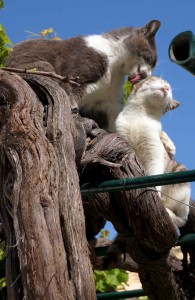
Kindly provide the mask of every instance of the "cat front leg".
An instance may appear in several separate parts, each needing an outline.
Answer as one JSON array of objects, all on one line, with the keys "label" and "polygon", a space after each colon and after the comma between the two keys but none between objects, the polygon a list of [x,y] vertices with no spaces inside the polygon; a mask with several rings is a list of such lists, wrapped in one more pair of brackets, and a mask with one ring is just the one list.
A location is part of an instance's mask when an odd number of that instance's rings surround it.
[{"label": "cat front leg", "polygon": [[107,128],[108,132],[112,133],[116,132],[116,124],[115,126],[116,119],[120,111],[119,105],[118,107],[116,107],[110,111],[106,112],[108,113],[108,126]]},{"label": "cat front leg", "polygon": [[175,155],[176,151],[176,148],[174,144],[167,134],[163,131],[162,130],[160,137],[165,149],[167,152],[170,158],[173,159]]},{"label": "cat front leg", "polygon": [[188,218],[189,210],[189,205],[191,193],[190,183],[179,183],[179,184],[163,186],[162,189],[162,197],[161,199],[174,224],[179,228],[183,226],[186,222]]}]

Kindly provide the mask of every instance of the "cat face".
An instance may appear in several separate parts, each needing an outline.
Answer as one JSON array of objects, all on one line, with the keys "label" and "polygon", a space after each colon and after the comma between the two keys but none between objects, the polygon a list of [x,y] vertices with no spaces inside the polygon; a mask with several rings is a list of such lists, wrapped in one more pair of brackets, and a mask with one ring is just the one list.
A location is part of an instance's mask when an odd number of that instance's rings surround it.
[{"label": "cat face", "polygon": [[170,86],[168,82],[161,78],[160,77],[150,76],[141,81],[134,85],[131,93],[130,98],[134,99],[138,99],[142,105],[143,105],[149,109],[151,109],[150,108],[154,110],[159,111],[160,114],[163,114],[170,110],[172,110],[179,106],[180,104],[177,100],[173,100],[172,91]]},{"label": "cat face", "polygon": [[145,25],[145,26],[134,31],[133,34],[125,38],[123,42],[126,48],[129,52],[129,58],[127,62],[124,66],[124,72],[129,78],[130,82],[135,82],[136,80],[145,78],[150,75],[152,71],[156,65],[157,61],[157,53],[155,41],[155,35],[158,30],[160,26],[160,21],[154,20]]}]

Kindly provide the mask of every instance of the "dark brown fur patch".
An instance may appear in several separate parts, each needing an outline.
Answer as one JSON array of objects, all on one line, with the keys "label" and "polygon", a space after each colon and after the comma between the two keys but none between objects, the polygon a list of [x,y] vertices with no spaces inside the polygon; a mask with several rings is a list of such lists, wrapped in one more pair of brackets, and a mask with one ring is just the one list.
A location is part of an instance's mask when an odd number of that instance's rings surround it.
[{"label": "dark brown fur patch", "polygon": [[83,89],[87,84],[95,82],[103,76],[106,71],[107,67],[107,59],[105,55],[99,53],[90,47],[86,47],[85,42],[82,37],[76,37],[64,41],[62,40],[52,40],[38,39],[26,41],[20,43],[14,47],[13,54],[8,58],[7,62],[7,66],[12,67],[17,67],[30,69],[31,68],[37,68],[37,70],[48,71],[53,71],[60,75],[65,76],[69,75],[72,76],[79,76],[79,82]]}]

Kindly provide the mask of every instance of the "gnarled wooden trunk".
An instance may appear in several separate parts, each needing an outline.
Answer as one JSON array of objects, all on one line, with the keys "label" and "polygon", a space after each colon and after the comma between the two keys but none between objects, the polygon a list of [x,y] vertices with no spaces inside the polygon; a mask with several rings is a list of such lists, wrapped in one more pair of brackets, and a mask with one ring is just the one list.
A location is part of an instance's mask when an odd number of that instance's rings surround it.
[{"label": "gnarled wooden trunk", "polygon": [[[85,236],[85,225],[78,176],[75,161],[75,154],[71,128],[72,120],[69,98],[57,82],[49,78],[32,78],[28,80],[39,95],[39,99],[26,82],[15,74],[0,72],[0,113],[1,127],[0,131],[1,141],[0,154],[1,174],[0,178],[1,192],[1,212],[5,226],[7,242],[7,271],[8,299],[22,299],[22,294],[27,299],[95,299],[95,292],[92,270],[89,259],[87,242]],[[13,259],[18,255],[19,261]]]},{"label": "gnarled wooden trunk", "polygon": [[[116,134],[110,134],[98,128],[93,121],[81,117],[71,109],[70,100],[66,93],[60,86],[57,80],[33,75],[24,75],[22,79],[16,75],[0,71],[0,78],[0,195],[1,214],[6,233],[7,253],[7,273],[8,299],[22,299],[23,295],[27,299],[65,299],[92,300],[96,298],[85,232],[85,223],[79,183],[91,182],[128,177],[143,176],[144,172],[136,157],[134,152],[126,142]],[[103,218],[99,225],[100,229],[105,219],[111,221],[117,230],[126,240],[128,252],[138,265],[140,278],[146,292],[150,299],[168,299],[172,300],[184,299],[182,292],[176,282],[167,259],[170,248],[174,245],[177,238],[177,233],[156,192],[149,189],[139,189],[126,192],[90,195],[83,198],[86,219],[95,220],[99,216]]]}]

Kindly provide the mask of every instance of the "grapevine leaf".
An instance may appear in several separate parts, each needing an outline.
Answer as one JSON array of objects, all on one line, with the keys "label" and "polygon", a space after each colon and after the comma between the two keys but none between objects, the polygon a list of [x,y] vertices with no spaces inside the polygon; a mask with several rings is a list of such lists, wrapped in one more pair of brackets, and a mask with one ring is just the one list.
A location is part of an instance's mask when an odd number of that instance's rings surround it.
[{"label": "grapevine leaf", "polygon": [[0,290],[4,287],[6,286],[6,278],[4,277],[0,279]]},{"label": "grapevine leaf", "polygon": [[7,56],[11,53],[12,49],[12,48],[9,47],[13,44],[12,43],[11,41],[8,37],[6,33],[6,31],[3,25],[1,23],[0,25],[0,67],[4,66]]},{"label": "grapevine leaf", "polygon": [[10,39],[8,37],[6,33],[6,31],[3,25],[1,23],[0,26],[0,43],[4,42],[3,43],[5,44],[12,45],[12,43]]},{"label": "grapevine leaf", "polygon": [[124,95],[123,96],[123,101],[124,105],[126,105],[128,98],[129,95],[131,91],[132,87],[132,83],[131,82],[127,80],[124,86],[123,91]]},{"label": "grapevine leaf", "polygon": [[104,292],[115,291],[120,284],[124,282],[125,283],[127,283],[128,279],[128,273],[124,270],[116,269],[115,267],[115,269],[103,271],[98,270],[94,270],[94,275],[96,286],[96,290],[99,292]]},{"label": "grapevine leaf", "polygon": [[0,0],[0,9],[4,8],[4,4],[3,0]]}]

